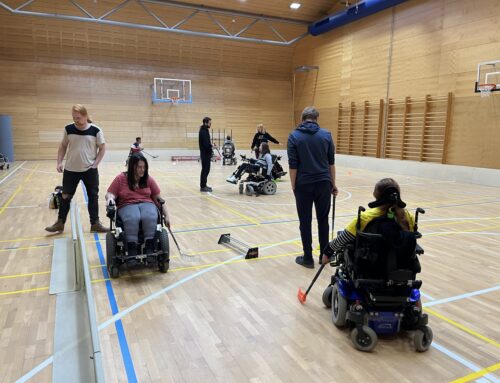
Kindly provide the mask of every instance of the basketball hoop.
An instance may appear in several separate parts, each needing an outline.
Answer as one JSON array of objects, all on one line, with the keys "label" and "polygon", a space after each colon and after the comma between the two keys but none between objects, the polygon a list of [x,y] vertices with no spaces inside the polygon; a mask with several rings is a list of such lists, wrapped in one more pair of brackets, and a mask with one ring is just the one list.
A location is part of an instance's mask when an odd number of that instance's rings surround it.
[{"label": "basketball hoop", "polygon": [[496,89],[496,84],[479,84],[477,87],[481,94],[481,97],[488,97],[490,96],[492,91]]},{"label": "basketball hoop", "polygon": [[177,97],[171,97],[170,99],[173,105],[174,105],[178,104],[179,100],[179,98]]}]

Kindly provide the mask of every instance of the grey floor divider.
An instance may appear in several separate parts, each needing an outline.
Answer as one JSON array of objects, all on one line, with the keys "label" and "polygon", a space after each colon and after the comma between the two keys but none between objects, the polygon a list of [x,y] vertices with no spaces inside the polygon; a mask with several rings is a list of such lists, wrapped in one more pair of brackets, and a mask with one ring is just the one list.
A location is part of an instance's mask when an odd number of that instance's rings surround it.
[{"label": "grey floor divider", "polygon": [[76,274],[75,255],[74,242],[72,238],[57,238],[54,242],[49,293],[50,295],[61,293],[75,291],[77,287]]},{"label": "grey floor divider", "polygon": [[54,341],[54,355],[52,375],[52,382],[59,383],[73,382],[78,383],[99,383],[104,382],[104,377],[102,361],[90,275],[86,249],[77,205],[73,200],[70,211],[71,215],[72,237],[56,239],[54,243],[54,253],[52,263],[51,285],[49,290],[49,294],[56,294],[56,307]]}]

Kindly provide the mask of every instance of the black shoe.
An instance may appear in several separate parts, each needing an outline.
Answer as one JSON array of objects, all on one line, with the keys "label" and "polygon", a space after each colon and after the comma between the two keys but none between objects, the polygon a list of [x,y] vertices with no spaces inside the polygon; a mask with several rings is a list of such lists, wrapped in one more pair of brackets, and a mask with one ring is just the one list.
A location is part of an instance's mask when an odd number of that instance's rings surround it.
[{"label": "black shoe", "polygon": [[133,257],[137,256],[137,243],[133,242],[128,242],[127,245],[128,251],[128,255],[129,257]]},{"label": "black shoe", "polygon": [[202,192],[212,192],[212,188],[210,187],[206,186],[202,188],[200,188],[201,193]]},{"label": "black shoe", "polygon": [[155,240],[153,239],[149,239],[145,241],[145,251],[144,249],[145,254],[149,256],[154,254],[155,252]]},{"label": "black shoe", "polygon": [[304,256],[298,256],[297,258],[296,256],[295,262],[300,265],[307,268],[312,269],[314,268],[314,263],[313,259],[309,260],[306,260]]}]

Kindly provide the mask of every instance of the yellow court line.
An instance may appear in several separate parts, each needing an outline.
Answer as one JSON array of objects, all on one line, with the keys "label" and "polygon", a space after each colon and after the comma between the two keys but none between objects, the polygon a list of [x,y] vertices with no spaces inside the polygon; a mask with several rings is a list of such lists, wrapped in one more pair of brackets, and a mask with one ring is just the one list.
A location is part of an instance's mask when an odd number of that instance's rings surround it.
[{"label": "yellow court line", "polygon": [[0,209],[0,215],[2,214],[19,192],[23,189],[24,185],[28,182],[40,165],[38,163],[35,167],[28,175],[24,180],[21,185],[19,185],[11,196],[7,201]]},{"label": "yellow court line", "polygon": [[214,200],[213,198],[207,197],[203,197],[210,202],[227,210],[254,224],[258,226],[261,224],[259,221],[255,220],[254,219],[243,214],[242,214],[236,210],[229,207],[224,204]]},{"label": "yellow court line", "polygon": [[47,287],[41,287],[29,289],[21,290],[10,291],[4,292],[0,292],[0,296],[17,294],[33,292],[38,291],[47,290],[49,289],[48,285]]},{"label": "yellow court line", "polygon": [[44,248],[49,248],[55,246],[52,244],[45,244],[36,246],[21,247],[9,249],[0,249],[0,252],[8,252],[12,251],[25,250],[37,248],[37,249]]},{"label": "yellow court line", "polygon": [[[480,232],[493,229],[500,228],[500,225],[495,225],[497,226],[492,226],[484,227],[473,229],[458,231],[457,230],[456,233],[466,233]],[[425,234],[425,232],[422,233],[424,237],[435,236],[441,236],[450,235],[454,233],[455,233],[455,232],[451,232],[447,231],[449,232],[438,233],[440,232],[434,233]]]},{"label": "yellow court line", "polygon": [[478,378],[487,374],[495,371],[499,369],[500,369],[500,363],[496,364],[488,367],[476,372],[470,374],[458,379],[452,381],[449,383],[465,383]]},{"label": "yellow court line", "polygon": [[40,239],[44,239],[61,238],[65,236],[61,236],[47,235],[49,236],[31,237],[17,238],[4,240],[0,240],[0,243],[5,242],[16,242],[34,240]]},{"label": "yellow court line", "polygon": [[[248,260],[244,259],[239,259],[228,262],[226,261],[222,261],[208,264],[198,265],[169,269],[169,272],[189,270],[196,269],[201,269],[222,264],[224,263],[229,264],[244,262],[249,261],[254,261],[277,258],[282,257],[300,254],[302,252],[295,252],[291,253],[287,253],[256,258]],[[5,295],[17,294],[33,292],[33,291],[48,290],[50,287],[39,287],[37,288],[4,292],[0,292],[0,296]],[[155,272],[148,272],[131,275],[124,275],[120,278],[131,278],[149,275],[158,274]],[[98,283],[107,281],[112,279],[106,278],[104,279],[96,279],[91,281],[91,283]],[[93,268],[100,267],[103,265],[95,265],[90,267]]]},{"label": "yellow court line", "polygon": [[10,275],[0,276],[0,279],[7,279],[14,278],[31,276],[36,275],[50,274],[52,272],[48,271],[40,271],[42,272],[37,272],[20,274]]},{"label": "yellow court line", "polygon": [[443,315],[436,312],[428,308],[424,308],[424,312],[425,311],[441,319],[462,330],[480,339],[497,347],[500,347],[500,344],[495,341],[484,336],[471,329],[448,318]]},{"label": "yellow court line", "polygon": [[[261,223],[257,221],[243,214],[242,214],[235,210],[221,203],[215,201],[211,198],[206,196],[201,196],[205,199],[212,203],[221,207],[254,224],[259,225]],[[178,182],[173,181],[174,184],[178,186],[178,187],[190,192],[192,194],[194,194],[193,190],[186,187]]]}]

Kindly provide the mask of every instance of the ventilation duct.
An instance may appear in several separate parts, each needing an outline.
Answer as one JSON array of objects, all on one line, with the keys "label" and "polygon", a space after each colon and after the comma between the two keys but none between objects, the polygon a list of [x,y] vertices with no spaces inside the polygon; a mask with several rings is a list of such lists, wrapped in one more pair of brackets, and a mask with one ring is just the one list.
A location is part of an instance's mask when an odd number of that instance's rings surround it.
[{"label": "ventilation duct", "polygon": [[376,13],[404,2],[408,0],[364,0],[350,6],[344,10],[328,16],[325,18],[311,24],[308,29],[310,34],[314,36],[320,35],[333,29],[347,24]]}]

